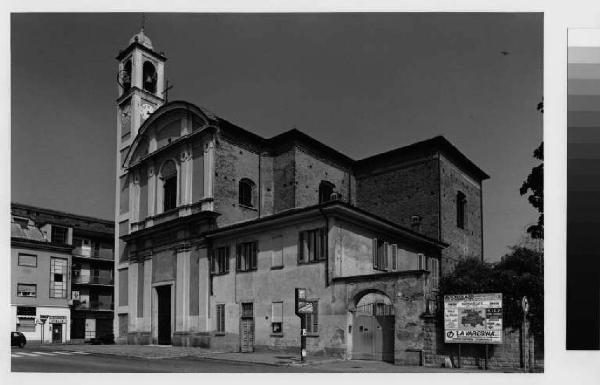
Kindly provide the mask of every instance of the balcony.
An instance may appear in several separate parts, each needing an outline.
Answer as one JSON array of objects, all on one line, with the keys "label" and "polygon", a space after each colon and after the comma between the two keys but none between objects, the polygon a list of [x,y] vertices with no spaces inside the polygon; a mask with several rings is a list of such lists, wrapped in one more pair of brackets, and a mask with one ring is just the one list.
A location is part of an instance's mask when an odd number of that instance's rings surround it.
[{"label": "balcony", "polygon": [[114,260],[114,254],[113,250],[106,249],[102,249],[98,251],[96,250],[93,251],[88,249],[82,249],[81,247],[77,247],[73,249],[72,256],[76,258],[82,258],[90,260],[108,261],[113,262]]},{"label": "balcony", "polygon": [[80,301],[74,301],[73,310],[86,311],[114,311],[114,303],[106,303],[95,301],[89,301],[91,302],[84,301],[78,302]]},{"label": "balcony", "polygon": [[96,285],[113,286],[114,282],[113,278],[109,277],[89,276],[74,276],[72,280],[72,284],[85,285]]}]

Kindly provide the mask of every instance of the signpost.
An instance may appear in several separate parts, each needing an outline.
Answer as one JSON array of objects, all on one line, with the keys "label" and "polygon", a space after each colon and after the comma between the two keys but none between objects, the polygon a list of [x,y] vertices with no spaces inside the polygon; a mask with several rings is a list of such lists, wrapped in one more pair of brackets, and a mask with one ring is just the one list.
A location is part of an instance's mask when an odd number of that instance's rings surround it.
[{"label": "signpost", "polygon": [[453,343],[458,344],[459,357],[458,358],[458,367],[460,367],[460,352],[461,344],[465,343],[485,345],[485,367],[487,370],[488,354],[488,344],[503,344],[502,303],[502,293],[488,293],[486,294],[468,294],[444,295],[444,302],[445,343]]},{"label": "signpost", "polygon": [[40,329],[41,335],[41,339],[40,343],[43,344],[44,340],[44,328],[46,321],[48,318],[48,316],[46,315],[40,315],[41,331]]},{"label": "signpost", "polygon": [[306,327],[306,314],[313,314],[315,305],[313,301],[306,299],[306,288],[295,288],[295,314],[300,317],[301,325],[301,332],[300,339],[301,343],[300,360],[302,362],[304,362],[306,355],[306,336],[307,332]]}]

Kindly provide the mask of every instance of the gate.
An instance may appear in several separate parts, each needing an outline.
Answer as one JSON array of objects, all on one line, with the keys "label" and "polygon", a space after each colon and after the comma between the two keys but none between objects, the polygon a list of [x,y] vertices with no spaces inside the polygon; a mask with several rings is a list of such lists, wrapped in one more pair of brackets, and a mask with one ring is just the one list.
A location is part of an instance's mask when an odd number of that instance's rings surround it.
[{"label": "gate", "polygon": [[354,317],[353,328],[353,359],[378,360],[392,362],[394,361],[394,322],[395,318],[393,305],[382,303],[371,303],[357,306]]},{"label": "gate", "polygon": [[254,352],[254,328],[253,307],[253,303],[242,303],[241,315],[240,320],[240,352]]}]

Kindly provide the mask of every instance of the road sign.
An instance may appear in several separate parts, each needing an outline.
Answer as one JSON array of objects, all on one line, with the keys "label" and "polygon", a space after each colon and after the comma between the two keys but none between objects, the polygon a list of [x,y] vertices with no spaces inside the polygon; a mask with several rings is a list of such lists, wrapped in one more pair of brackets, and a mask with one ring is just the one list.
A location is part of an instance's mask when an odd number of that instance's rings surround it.
[{"label": "road sign", "polygon": [[307,301],[299,301],[298,306],[298,310],[296,311],[300,314],[310,314],[314,313],[314,306],[313,302]]},{"label": "road sign", "polygon": [[493,344],[502,344],[503,331],[502,316],[502,293],[485,294],[444,295],[445,343],[454,343]]}]

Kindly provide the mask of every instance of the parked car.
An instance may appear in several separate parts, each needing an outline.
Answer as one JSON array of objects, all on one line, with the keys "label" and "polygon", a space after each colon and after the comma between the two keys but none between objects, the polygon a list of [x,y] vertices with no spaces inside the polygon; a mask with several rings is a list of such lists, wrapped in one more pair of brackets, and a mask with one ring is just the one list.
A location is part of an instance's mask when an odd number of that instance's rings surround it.
[{"label": "parked car", "polygon": [[17,346],[21,348],[25,347],[26,341],[26,337],[20,332],[11,332],[11,346]]}]

